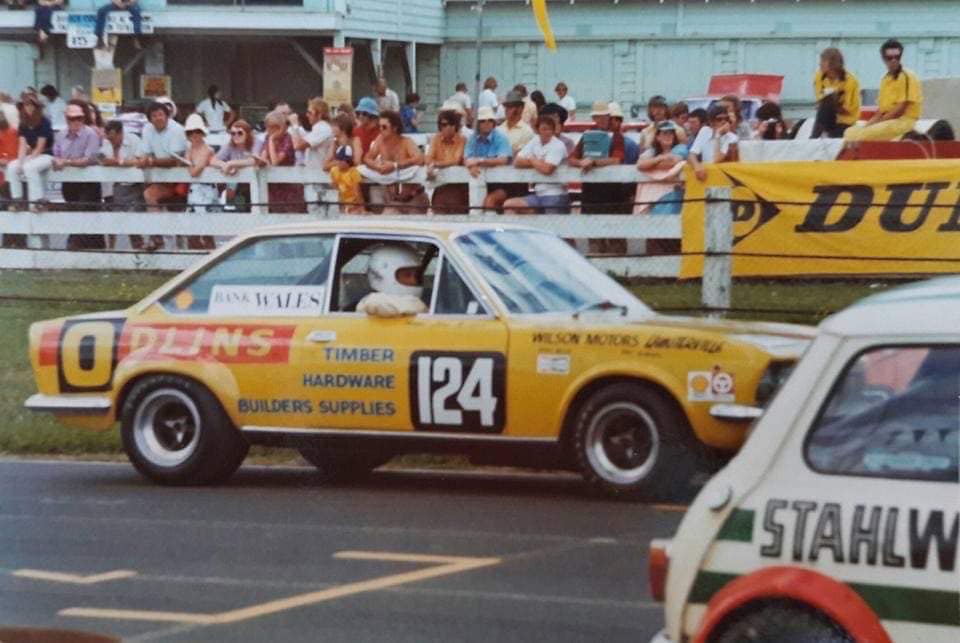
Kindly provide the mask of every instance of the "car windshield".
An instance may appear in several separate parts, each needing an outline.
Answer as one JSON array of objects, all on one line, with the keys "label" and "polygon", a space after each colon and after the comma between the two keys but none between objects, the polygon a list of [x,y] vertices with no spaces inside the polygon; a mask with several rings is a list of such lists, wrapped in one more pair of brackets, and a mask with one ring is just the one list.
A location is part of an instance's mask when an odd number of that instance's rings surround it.
[{"label": "car windshield", "polygon": [[456,243],[491,286],[511,314],[572,313],[579,311],[611,315],[625,314],[631,317],[642,316],[650,313],[650,309],[612,279],[600,271],[561,239],[549,233],[530,230],[481,230],[456,237]]}]

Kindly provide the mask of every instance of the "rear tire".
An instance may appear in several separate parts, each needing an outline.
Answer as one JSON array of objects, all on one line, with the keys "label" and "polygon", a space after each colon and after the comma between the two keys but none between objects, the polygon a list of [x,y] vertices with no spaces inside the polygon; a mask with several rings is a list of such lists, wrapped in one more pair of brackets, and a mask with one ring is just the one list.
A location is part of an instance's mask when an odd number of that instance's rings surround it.
[{"label": "rear tire", "polygon": [[806,605],[792,601],[780,599],[772,599],[745,607],[728,617],[709,638],[710,643],[853,643],[853,639],[841,627],[820,611]]},{"label": "rear tire", "polygon": [[298,448],[301,455],[306,461],[315,466],[324,480],[335,481],[343,481],[358,480],[367,476],[375,469],[385,464],[392,459],[393,455],[370,451],[326,447],[316,444],[306,444]]},{"label": "rear tire", "polygon": [[691,483],[701,460],[702,447],[694,438],[685,416],[667,396],[648,386],[638,383],[622,382],[609,385],[594,393],[578,411],[574,421],[572,445],[578,467],[585,480],[593,487],[609,496],[626,499],[669,500],[685,499],[690,495]]},{"label": "rear tire", "polygon": [[193,380],[171,375],[152,375],[138,381],[129,392],[121,411],[121,435],[125,451],[135,468],[147,478],[165,485],[193,485],[216,484],[227,480],[241,464],[250,446],[233,425],[217,399],[203,386]]}]

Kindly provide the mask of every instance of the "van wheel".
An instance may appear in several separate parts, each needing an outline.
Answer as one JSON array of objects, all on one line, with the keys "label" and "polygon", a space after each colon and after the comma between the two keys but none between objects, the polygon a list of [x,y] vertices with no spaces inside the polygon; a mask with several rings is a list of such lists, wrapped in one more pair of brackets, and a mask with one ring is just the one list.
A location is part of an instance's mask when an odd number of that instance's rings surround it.
[{"label": "van wheel", "polygon": [[171,375],[153,375],[136,382],[121,409],[121,433],[124,449],[137,470],[151,480],[168,485],[195,485],[220,483],[228,479],[241,464],[250,446],[232,424],[216,398],[203,386],[191,380]]},{"label": "van wheel", "polygon": [[305,460],[317,468],[323,480],[328,481],[345,481],[362,479],[371,473],[375,469],[385,464],[392,459],[393,455],[373,451],[353,450],[338,448],[329,448],[316,444],[306,444],[297,448]]},{"label": "van wheel", "polygon": [[750,605],[732,614],[709,639],[710,643],[853,643],[853,639],[842,628],[823,613],[811,607],[793,601],[777,599]]},{"label": "van wheel", "polygon": [[685,416],[664,395],[649,387],[638,383],[619,383],[606,386],[590,397],[576,415],[573,433],[573,451],[581,474],[590,485],[608,495],[628,499],[674,500],[686,497],[700,461],[701,447],[693,437]]}]

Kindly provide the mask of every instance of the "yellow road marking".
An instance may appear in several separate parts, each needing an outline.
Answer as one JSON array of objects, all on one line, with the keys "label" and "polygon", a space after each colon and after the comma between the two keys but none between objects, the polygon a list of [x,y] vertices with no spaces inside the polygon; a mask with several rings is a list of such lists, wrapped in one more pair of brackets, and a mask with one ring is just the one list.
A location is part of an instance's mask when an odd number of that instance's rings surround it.
[{"label": "yellow road marking", "polygon": [[363,560],[431,564],[428,568],[341,585],[318,591],[310,592],[234,610],[210,614],[86,608],[70,608],[60,611],[57,615],[91,618],[151,621],[171,621],[189,624],[208,625],[235,623],[276,613],[362,593],[386,589],[410,583],[494,565],[501,562],[501,558],[484,558],[441,556],[384,552],[342,551],[333,555],[338,559]]},{"label": "yellow road marking", "polygon": [[73,574],[30,569],[20,569],[12,572],[12,576],[55,582],[86,585],[132,577],[137,575],[137,572],[130,570],[120,570],[85,576]]}]

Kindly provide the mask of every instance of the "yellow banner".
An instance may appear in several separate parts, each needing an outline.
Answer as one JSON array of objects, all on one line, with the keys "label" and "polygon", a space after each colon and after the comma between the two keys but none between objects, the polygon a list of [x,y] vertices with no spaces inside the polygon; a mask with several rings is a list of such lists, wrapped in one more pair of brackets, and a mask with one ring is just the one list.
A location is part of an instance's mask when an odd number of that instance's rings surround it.
[{"label": "yellow banner", "polygon": [[556,50],[556,44],[547,12],[546,0],[532,0],[532,7],[535,19],[540,30],[543,36],[546,47],[552,51]]},{"label": "yellow banner", "polygon": [[733,276],[841,275],[856,274],[911,274],[960,272],[960,160],[888,161],[860,161],[721,164],[709,167],[707,181],[701,182],[688,172],[684,207],[681,278],[700,278],[703,268],[705,198],[707,187],[730,187],[734,220]]}]

